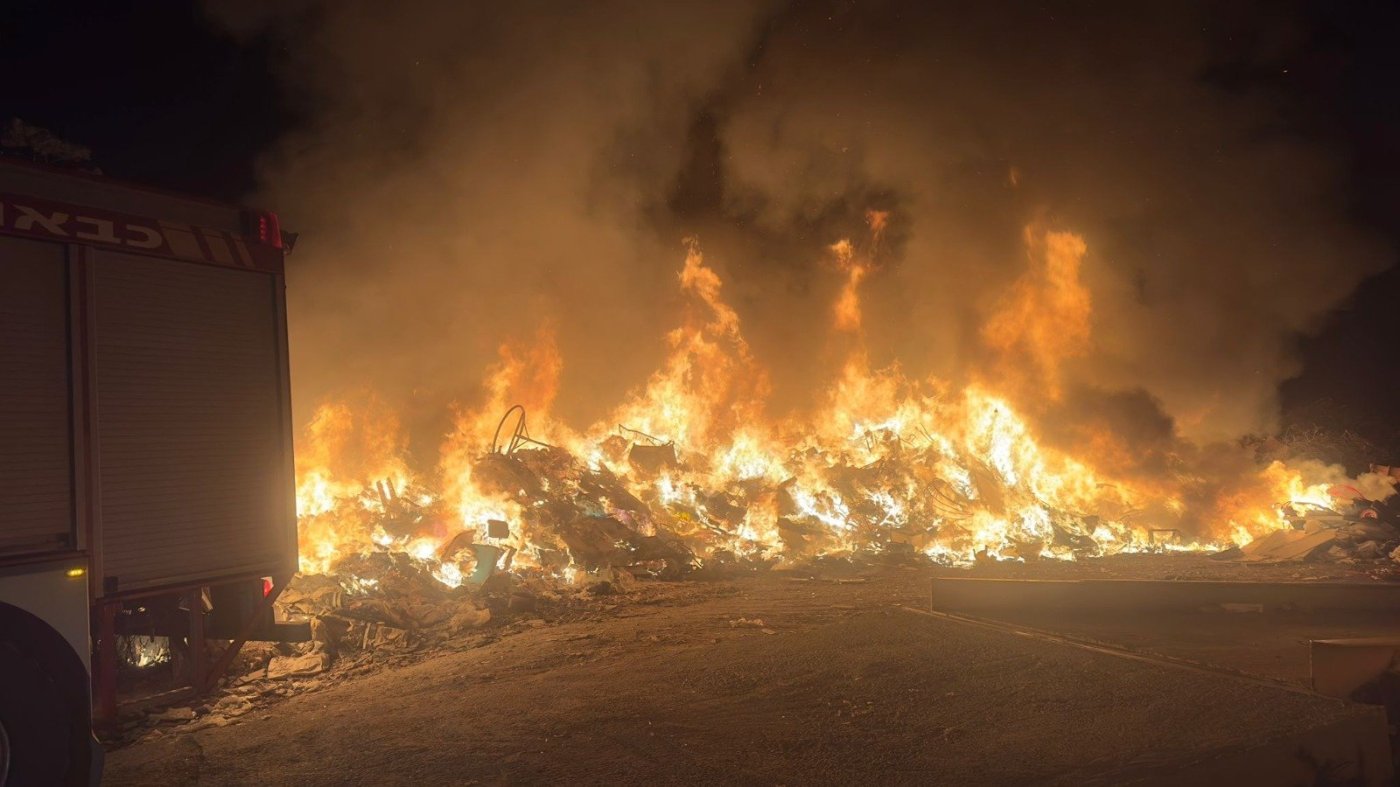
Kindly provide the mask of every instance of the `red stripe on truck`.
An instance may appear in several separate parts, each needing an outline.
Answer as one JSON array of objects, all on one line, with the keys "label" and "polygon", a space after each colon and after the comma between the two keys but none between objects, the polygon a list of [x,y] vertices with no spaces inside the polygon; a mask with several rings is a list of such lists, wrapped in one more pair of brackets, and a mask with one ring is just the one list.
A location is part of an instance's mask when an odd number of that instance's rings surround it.
[{"label": "red stripe on truck", "polygon": [[0,194],[0,233],[98,246],[119,248],[136,253],[173,258],[226,267],[251,269],[280,274],[283,270],[283,250],[256,243],[248,244],[241,238],[224,231],[24,196]]}]

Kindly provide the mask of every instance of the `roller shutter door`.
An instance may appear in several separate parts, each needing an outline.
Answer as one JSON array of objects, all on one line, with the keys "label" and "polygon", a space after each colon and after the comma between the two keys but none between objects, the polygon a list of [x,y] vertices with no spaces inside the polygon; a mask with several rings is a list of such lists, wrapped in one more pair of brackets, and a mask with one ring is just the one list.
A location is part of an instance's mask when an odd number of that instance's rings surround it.
[{"label": "roller shutter door", "polygon": [[290,533],[282,498],[284,473],[276,306],[271,275],[105,252],[94,255],[95,343],[103,589],[109,593],[237,573],[285,568]]},{"label": "roller shutter door", "polygon": [[67,269],[63,245],[0,237],[0,347],[0,556],[49,552],[73,546],[72,459]]}]

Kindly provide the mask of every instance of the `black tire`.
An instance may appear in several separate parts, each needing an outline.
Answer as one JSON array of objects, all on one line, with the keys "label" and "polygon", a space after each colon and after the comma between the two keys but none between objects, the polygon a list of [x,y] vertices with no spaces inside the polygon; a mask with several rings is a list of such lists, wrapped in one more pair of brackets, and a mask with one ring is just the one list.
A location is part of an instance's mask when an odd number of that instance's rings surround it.
[{"label": "black tire", "polygon": [[9,769],[9,745],[8,736],[3,725],[0,725],[0,787],[4,787]]},{"label": "black tire", "polygon": [[91,760],[90,732],[82,722],[86,715],[83,708],[72,705],[72,687],[65,688],[43,664],[15,642],[0,640],[0,725],[7,741],[8,761],[6,769],[0,772],[0,787],[19,787],[78,784],[86,784]]}]

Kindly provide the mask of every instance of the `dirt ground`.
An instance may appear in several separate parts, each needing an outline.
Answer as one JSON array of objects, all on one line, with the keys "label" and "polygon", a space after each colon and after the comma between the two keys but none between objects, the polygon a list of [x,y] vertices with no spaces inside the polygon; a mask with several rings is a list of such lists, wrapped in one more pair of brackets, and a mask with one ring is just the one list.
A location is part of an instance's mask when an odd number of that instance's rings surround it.
[{"label": "dirt ground", "polygon": [[[1345,707],[1308,696],[1008,636],[897,610],[927,598],[927,570],[889,569],[860,582],[806,581],[775,575],[730,582],[688,583],[679,591],[620,605],[601,619],[520,627],[516,633],[292,696],[222,727],[172,728],[108,754],[106,784],[240,784],[833,783],[1120,783],[1233,746],[1332,722]],[[1170,648],[1198,657],[1215,647],[1226,663],[1271,665],[1270,677],[1297,684],[1300,628],[1265,636],[1269,648],[1225,647],[1206,633],[1148,635],[1138,626],[1078,623],[1079,633],[1140,646]]]},{"label": "dirt ground", "polygon": [[[1006,608],[976,614],[1092,642],[1100,642],[1142,653],[1206,664],[1299,687],[1311,685],[1309,642],[1314,639],[1365,637],[1400,637],[1400,622],[1392,612],[1330,610],[1310,613],[1153,612],[1128,615],[1088,611],[1066,612]],[[1218,561],[1202,555],[1122,555],[1107,559],[1072,562],[1042,561],[1031,565],[991,564],[972,571],[941,569],[943,576],[1018,579],[1138,579],[1283,583],[1336,583],[1396,586],[1399,576],[1394,565],[1293,562],[1268,565],[1252,565]],[[930,604],[925,596],[918,604]]]}]

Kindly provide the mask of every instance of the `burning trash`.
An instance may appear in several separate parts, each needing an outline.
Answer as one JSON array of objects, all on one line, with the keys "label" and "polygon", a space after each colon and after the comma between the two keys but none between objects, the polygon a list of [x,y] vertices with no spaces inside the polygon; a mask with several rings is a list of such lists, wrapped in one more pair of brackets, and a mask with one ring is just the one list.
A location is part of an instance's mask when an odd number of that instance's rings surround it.
[{"label": "burning trash", "polygon": [[[861,249],[844,242],[833,249],[848,280],[836,309],[835,330],[852,345],[841,373],[814,413],[775,421],[765,416],[767,382],[741,331],[738,315],[721,298],[721,281],[692,242],[678,281],[689,303],[663,366],[604,421],[580,433],[551,417],[561,361],[547,327],[527,346],[505,345],[481,407],[460,411],[435,471],[412,471],[396,415],[380,401],[326,404],[314,415],[298,458],[303,577],[282,600],[284,613],[316,619],[317,640],[327,653],[389,646],[483,624],[517,603],[507,585],[556,594],[588,584],[596,594],[636,581],[765,569],[831,557],[930,560],[946,564],[1073,559],[1139,552],[1213,551],[1248,562],[1308,559],[1387,561],[1397,547],[1393,473],[1370,473],[1357,480],[1319,462],[1270,459],[1254,463],[1244,445],[1214,449],[1223,459],[1185,444],[1152,476],[1131,468],[1113,434],[1095,434],[1097,453],[1080,457],[1040,441],[1014,396],[998,395],[990,379],[956,391],[938,380],[910,380],[896,368],[872,369],[863,348],[859,287],[867,272]],[[986,326],[990,348],[1031,357],[1030,369],[1003,376],[1008,390],[1022,390],[1028,373],[1055,398],[1058,365],[1084,341],[1090,304],[1076,273],[1085,244],[1070,233],[1029,234],[1034,269]],[[872,212],[866,253],[877,247],[886,219]],[[1213,462],[1231,468],[1213,477],[1201,469]]]}]

